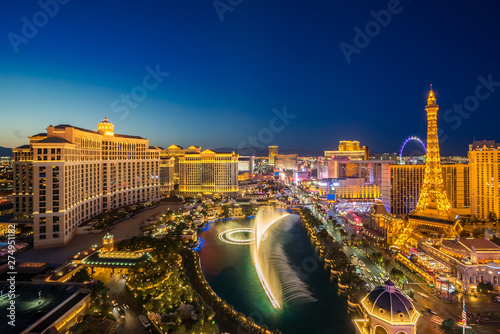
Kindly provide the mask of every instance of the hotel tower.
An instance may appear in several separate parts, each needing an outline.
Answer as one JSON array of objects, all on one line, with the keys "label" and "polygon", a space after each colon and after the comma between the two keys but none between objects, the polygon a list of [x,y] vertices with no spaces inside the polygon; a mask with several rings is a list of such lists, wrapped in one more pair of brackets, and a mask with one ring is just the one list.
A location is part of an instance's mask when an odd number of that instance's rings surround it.
[{"label": "hotel tower", "polygon": [[66,124],[46,127],[47,132],[29,137],[31,143],[14,149],[14,216],[33,219],[34,241],[35,248],[59,247],[68,243],[77,233],[77,227],[104,212],[135,203],[159,200],[160,196],[159,174],[160,150],[149,146],[149,140],[141,137],[114,133],[114,125],[105,118],[97,127],[97,131],[89,130]]}]

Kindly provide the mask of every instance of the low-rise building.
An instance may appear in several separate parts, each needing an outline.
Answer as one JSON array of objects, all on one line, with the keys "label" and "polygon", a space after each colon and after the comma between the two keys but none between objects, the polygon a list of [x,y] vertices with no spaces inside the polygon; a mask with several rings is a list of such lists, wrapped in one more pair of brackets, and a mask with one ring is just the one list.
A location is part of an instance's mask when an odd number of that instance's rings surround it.
[{"label": "low-rise building", "polygon": [[228,209],[229,217],[244,217],[243,211],[241,206],[230,206]]},{"label": "low-rise building", "polygon": [[387,212],[384,205],[381,203],[375,203],[372,207],[370,211],[369,220],[369,228],[376,231],[380,232],[384,237],[388,245],[392,245],[395,241],[400,233],[404,230],[405,222],[402,218],[395,215]]},{"label": "low-rise building", "polygon": [[499,246],[491,241],[483,238],[458,238],[454,239],[443,239],[440,250],[447,254],[465,262],[471,262],[472,264],[483,263],[487,263],[491,261],[496,261],[500,263],[500,246]]},{"label": "low-rise building", "polygon": [[478,283],[491,283],[496,290],[500,290],[500,246],[485,238],[459,238],[451,239],[447,238],[435,243],[423,242],[421,247],[424,251],[449,267],[450,277],[439,279],[452,282],[457,290],[463,292],[476,292]]}]

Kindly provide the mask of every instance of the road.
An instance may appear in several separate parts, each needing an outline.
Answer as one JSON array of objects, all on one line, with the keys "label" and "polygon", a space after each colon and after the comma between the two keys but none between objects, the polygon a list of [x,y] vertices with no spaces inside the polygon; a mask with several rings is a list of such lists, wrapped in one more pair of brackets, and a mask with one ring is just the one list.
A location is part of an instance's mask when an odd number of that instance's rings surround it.
[{"label": "road", "polygon": [[[418,322],[419,333],[424,333],[441,334],[437,328],[441,321],[455,314],[453,311],[442,307],[442,301],[425,290],[421,285],[426,285],[419,280],[415,282],[411,277],[409,283],[415,292],[415,295],[412,301],[417,310],[421,315]],[[357,266],[361,260],[370,271],[363,270],[363,274],[362,279],[370,286],[370,291],[373,286],[384,285],[385,277],[389,277],[384,269],[379,267],[367,256],[370,252],[365,253],[350,246],[344,246],[344,251],[348,256],[355,255],[351,262]],[[313,207],[313,212],[318,219],[322,221],[327,231],[333,238],[342,243],[341,237],[336,233],[334,229],[325,217],[321,213]],[[351,225],[340,220],[332,211],[328,210],[326,216],[333,216],[337,223],[343,225],[349,235],[356,232]],[[427,307],[436,312],[436,316],[426,311]],[[390,271],[391,265],[396,265],[392,262],[388,269]],[[373,251],[379,251],[370,246]]]},{"label": "road", "polygon": [[142,314],[142,306],[135,302],[125,288],[125,280],[121,274],[116,274],[110,277],[108,271],[96,275],[95,279],[101,280],[110,289],[109,293],[110,299],[116,301],[122,309],[124,304],[130,306],[125,312],[125,318],[121,318],[116,307],[113,308],[113,314],[120,325],[116,330],[116,334],[131,333],[149,333],[149,331],[144,328],[138,319],[139,315]]},{"label": "road", "polygon": [[[441,321],[450,317],[458,321],[461,316],[462,304],[443,301],[432,294],[432,289],[421,279],[402,266],[394,262],[394,258],[383,249],[378,249],[369,243],[367,254],[371,252],[380,252],[391,261],[387,268],[388,273],[392,268],[396,268],[404,272],[408,279],[408,283],[415,292],[414,297],[412,301],[417,310],[421,315],[418,322],[418,333],[430,333],[441,334],[437,328]],[[494,312],[499,313],[500,305],[491,301],[489,296],[475,296],[467,295],[465,298],[467,312]],[[370,269],[370,273],[363,272],[366,276],[362,278],[371,282],[375,285],[379,285],[369,279],[375,277],[381,273],[385,275],[384,270],[375,265],[365,254],[357,250],[344,246],[344,251],[347,255],[356,254],[357,258],[365,263],[366,267]],[[485,324],[470,324],[470,326],[477,334],[496,333],[500,333],[500,322],[492,322]],[[337,241],[341,242],[341,238],[335,231],[319,210],[316,210],[315,205],[310,205],[316,217],[322,221],[326,229]],[[337,222],[341,224],[349,235],[355,232],[351,225],[342,221],[330,210],[329,203],[322,203],[323,208],[327,210],[327,216],[333,216]],[[297,189],[293,192],[300,198],[307,194]],[[428,309],[432,310],[436,314],[431,314]],[[352,260],[355,265],[357,260]]]}]

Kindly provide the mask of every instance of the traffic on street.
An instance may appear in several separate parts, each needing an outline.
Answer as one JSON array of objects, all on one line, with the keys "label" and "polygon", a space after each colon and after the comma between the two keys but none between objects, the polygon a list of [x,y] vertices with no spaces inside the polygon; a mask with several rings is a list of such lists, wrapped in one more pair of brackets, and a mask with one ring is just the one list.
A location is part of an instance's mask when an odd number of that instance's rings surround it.
[{"label": "traffic on street", "polygon": [[[351,260],[352,264],[356,266],[356,271],[365,283],[367,292],[377,286],[383,285],[390,275],[390,271],[394,268],[404,273],[405,279],[403,285],[399,284],[401,289],[406,292],[412,291],[411,298],[420,315],[418,323],[420,333],[441,333],[438,328],[444,319],[453,318],[459,322],[461,314],[461,305],[454,304],[440,299],[433,292],[433,288],[419,277],[396,261],[394,256],[387,250],[368,241],[359,231],[358,226],[353,226],[341,215],[335,211],[335,205],[325,201],[319,201],[313,202],[309,200],[310,195],[295,187],[293,193],[300,200],[300,204],[305,204],[323,224],[323,228],[338,242],[343,244],[343,251]],[[477,333],[489,333],[500,332],[495,324],[480,325],[472,324],[471,328]],[[384,266],[375,264],[369,256],[374,253],[384,254]],[[473,296],[467,296],[466,301],[473,307],[478,304],[478,298]],[[498,306],[490,300],[485,300],[486,305],[493,305],[485,310],[498,311]],[[363,242],[364,247],[358,247],[357,243],[350,241],[353,234]],[[346,237],[342,238],[336,225],[345,231]],[[343,208],[354,205],[344,205]],[[365,204],[362,210],[367,210]]]}]

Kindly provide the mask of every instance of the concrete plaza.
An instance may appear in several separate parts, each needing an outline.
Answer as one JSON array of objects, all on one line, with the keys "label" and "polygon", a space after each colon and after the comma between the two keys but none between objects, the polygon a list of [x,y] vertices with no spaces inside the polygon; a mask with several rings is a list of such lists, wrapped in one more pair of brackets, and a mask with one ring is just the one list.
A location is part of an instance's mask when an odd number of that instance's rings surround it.
[{"label": "concrete plaza", "polygon": [[[102,232],[93,234],[77,235],[66,245],[62,247],[43,249],[35,249],[31,248],[16,254],[16,259],[17,263],[26,262],[48,262],[50,267],[54,267],[65,263],[70,257],[95,245],[101,246],[103,237],[106,232]],[[141,234],[140,227],[144,221],[160,213],[164,213],[171,209],[177,209],[178,205],[170,203],[163,203],[153,208],[145,210],[110,227],[108,231],[114,235],[114,241],[116,242],[130,238]]]}]

